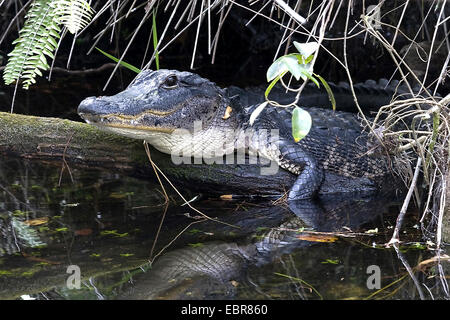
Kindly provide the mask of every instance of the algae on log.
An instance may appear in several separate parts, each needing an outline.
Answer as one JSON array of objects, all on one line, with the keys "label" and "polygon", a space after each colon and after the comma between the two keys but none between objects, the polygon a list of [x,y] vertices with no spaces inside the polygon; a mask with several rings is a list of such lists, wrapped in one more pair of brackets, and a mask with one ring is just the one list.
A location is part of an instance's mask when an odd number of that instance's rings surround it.
[{"label": "algae on log", "polygon": [[[54,163],[61,166],[65,160],[69,166],[74,166],[96,168],[104,168],[118,171],[123,174],[143,178],[154,178],[154,173],[145,153],[142,141],[131,139],[102,131],[93,126],[84,123],[55,118],[36,117],[0,112],[0,154]],[[259,194],[263,195],[274,194],[278,195],[289,189],[295,179],[294,175],[282,170],[273,175],[260,175],[261,166],[255,165],[218,165],[196,164],[176,165],[170,160],[170,156],[151,149],[152,159],[165,174],[172,178],[175,184],[189,183],[190,189],[207,190],[216,194],[227,193]]]},{"label": "algae on log", "polygon": [[129,140],[116,135],[106,134],[91,126],[76,122],[55,118],[48,118],[20,115],[0,112],[0,152],[3,154],[16,156],[29,159],[38,160],[56,161],[60,163],[63,159],[68,162],[83,165],[104,167],[124,170],[125,172],[132,169],[136,163],[141,163],[145,161],[144,154],[138,151],[143,145],[137,141]]}]

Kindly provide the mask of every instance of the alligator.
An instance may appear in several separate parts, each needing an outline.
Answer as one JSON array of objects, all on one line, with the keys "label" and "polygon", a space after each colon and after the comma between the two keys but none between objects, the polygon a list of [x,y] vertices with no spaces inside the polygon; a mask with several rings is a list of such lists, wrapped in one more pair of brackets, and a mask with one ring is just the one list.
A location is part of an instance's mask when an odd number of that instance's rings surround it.
[{"label": "alligator", "polygon": [[[352,113],[317,107],[308,107],[307,110],[312,118],[312,127],[308,135],[298,142],[293,141],[291,128],[292,108],[265,107],[254,122],[250,123],[250,114],[265,100],[262,91],[250,92],[234,87],[223,89],[212,82],[193,73],[162,69],[155,71],[145,70],[140,73],[127,89],[113,96],[91,97],[84,99],[78,107],[78,113],[86,122],[104,130],[146,141],[158,150],[168,154],[187,157],[200,157],[206,162],[211,159],[219,159],[244,149],[249,154],[258,156],[298,176],[288,194],[288,200],[312,199],[320,188],[325,175],[331,174],[358,179],[376,188],[391,175],[388,157],[381,155],[370,155],[370,137],[363,129],[360,119]],[[383,86],[370,81],[366,86],[362,86],[369,100],[376,101],[373,91],[366,88]],[[310,105],[313,100],[322,101],[324,96],[322,92],[318,95],[309,95]],[[273,91],[281,99],[289,96],[280,90]],[[381,104],[388,103],[392,95],[384,94]],[[300,100],[299,105],[303,106],[308,97]]]},{"label": "alligator", "polygon": [[[202,230],[214,231],[215,238],[207,240],[203,238],[201,246],[182,246],[171,248],[155,261],[146,273],[135,276],[133,286],[120,293],[120,299],[190,299],[194,296],[198,299],[210,297],[225,299],[242,299],[243,295],[252,299],[259,294],[255,292],[262,283],[261,279],[255,278],[255,271],[259,268],[275,267],[280,261],[293,259],[299,271],[304,272],[306,267],[298,260],[298,256],[310,257],[309,262],[317,251],[306,249],[312,246],[316,246],[322,239],[314,239],[313,234],[301,232],[310,228],[322,235],[341,234],[350,230],[363,232],[372,223],[377,224],[383,213],[387,213],[393,192],[389,194],[381,194],[369,199],[344,196],[330,197],[324,200],[321,212],[317,212],[315,207],[303,208],[293,215],[282,206],[260,206],[247,208],[226,217],[226,222],[241,227],[236,236],[236,229],[229,226],[206,223],[202,225]],[[185,235],[182,241],[190,243],[198,241],[198,235]],[[285,287],[282,296],[289,296],[290,288]],[[231,233],[235,234],[235,238],[229,238],[225,235]],[[286,274],[290,274],[293,269],[287,267]],[[312,217],[316,221],[305,221]],[[233,284],[239,283],[239,290]],[[356,256],[362,256],[360,251]],[[325,236],[322,241],[327,241]]]}]

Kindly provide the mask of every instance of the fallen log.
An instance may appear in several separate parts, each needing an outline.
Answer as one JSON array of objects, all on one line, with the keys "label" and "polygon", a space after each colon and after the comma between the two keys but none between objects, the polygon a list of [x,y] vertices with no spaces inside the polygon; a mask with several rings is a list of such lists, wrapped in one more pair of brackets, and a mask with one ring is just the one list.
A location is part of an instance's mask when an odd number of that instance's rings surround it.
[{"label": "fallen log", "polygon": [[[36,117],[0,112],[0,153],[4,156],[11,156],[54,163],[60,166],[65,163],[69,166],[100,168],[117,171],[123,174],[143,178],[155,179],[154,173],[144,149],[142,141],[136,140],[105,132],[85,123],[77,122],[56,118]],[[262,176],[258,165],[227,165],[185,164],[177,165],[170,161],[170,156],[151,148],[152,159],[166,175],[173,178],[175,182],[189,183],[190,187],[212,188],[218,193],[233,193],[245,191],[246,194],[279,194],[287,190],[296,177],[291,174],[280,169],[277,174]],[[196,181],[202,185],[195,184]]]},{"label": "fallen log", "polygon": [[[0,154],[4,156],[11,156],[54,163],[58,165],[108,169],[122,174],[140,178],[151,179],[155,178],[154,172],[146,154],[142,141],[128,138],[102,131],[93,126],[83,123],[62,119],[30,116],[0,112]],[[262,175],[260,164],[176,164],[172,162],[170,156],[151,148],[152,159],[166,175],[170,177],[175,185],[182,186],[188,186],[190,190],[203,191],[213,194],[232,194],[272,196],[280,196],[287,191],[296,179],[295,175],[281,169],[271,175]],[[359,185],[355,179],[327,174],[319,193],[323,194],[347,192],[373,192],[373,186],[368,186],[363,182]]]}]

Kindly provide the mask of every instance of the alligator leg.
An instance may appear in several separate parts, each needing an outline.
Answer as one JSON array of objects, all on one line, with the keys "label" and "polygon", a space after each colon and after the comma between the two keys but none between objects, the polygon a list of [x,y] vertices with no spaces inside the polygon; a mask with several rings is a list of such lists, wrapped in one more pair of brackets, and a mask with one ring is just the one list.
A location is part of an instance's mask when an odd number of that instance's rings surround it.
[{"label": "alligator leg", "polygon": [[308,199],[313,197],[318,190],[323,180],[324,175],[322,169],[318,166],[317,162],[311,154],[304,150],[298,145],[298,144],[282,139],[279,145],[281,156],[279,162],[280,167],[293,173],[298,175],[297,179],[289,191],[288,198],[289,201],[293,200]]}]

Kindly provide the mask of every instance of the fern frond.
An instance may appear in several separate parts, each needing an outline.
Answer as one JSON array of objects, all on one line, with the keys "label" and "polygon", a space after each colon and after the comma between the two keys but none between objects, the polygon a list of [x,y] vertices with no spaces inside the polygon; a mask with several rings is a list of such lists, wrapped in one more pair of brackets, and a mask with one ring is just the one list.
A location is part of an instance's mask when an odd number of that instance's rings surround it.
[{"label": "fern frond", "polygon": [[59,39],[61,30],[58,25],[58,17],[55,12],[55,7],[53,1],[49,0],[35,0],[26,16],[25,24],[19,33],[19,38],[12,42],[15,46],[14,50],[8,54],[9,58],[3,74],[4,82],[8,85],[19,79],[23,79],[23,88],[28,89],[30,85],[36,82],[35,77],[42,74],[41,70],[47,70],[49,67],[46,56],[54,59],[53,53],[57,45],[56,39]]},{"label": "fern frond", "polygon": [[10,84],[21,79],[23,80],[23,88],[28,89],[30,85],[36,82],[36,75],[42,76],[41,70],[46,70],[50,68],[47,62],[47,57],[54,59],[54,53],[58,45],[57,41],[60,37],[61,30],[59,25],[64,24],[71,33],[75,33],[86,26],[92,18],[93,11],[88,3],[84,0],[34,0],[29,11],[25,17],[25,23],[19,34],[19,38],[12,42],[15,46],[13,51],[8,54],[9,59],[4,71],[3,77],[6,85]]},{"label": "fern frond", "polygon": [[60,24],[64,24],[71,33],[74,34],[78,31],[82,29],[89,23],[92,18],[93,11],[90,6],[88,2],[84,0],[55,0],[56,9],[55,7],[56,14],[59,16],[58,20]]}]

